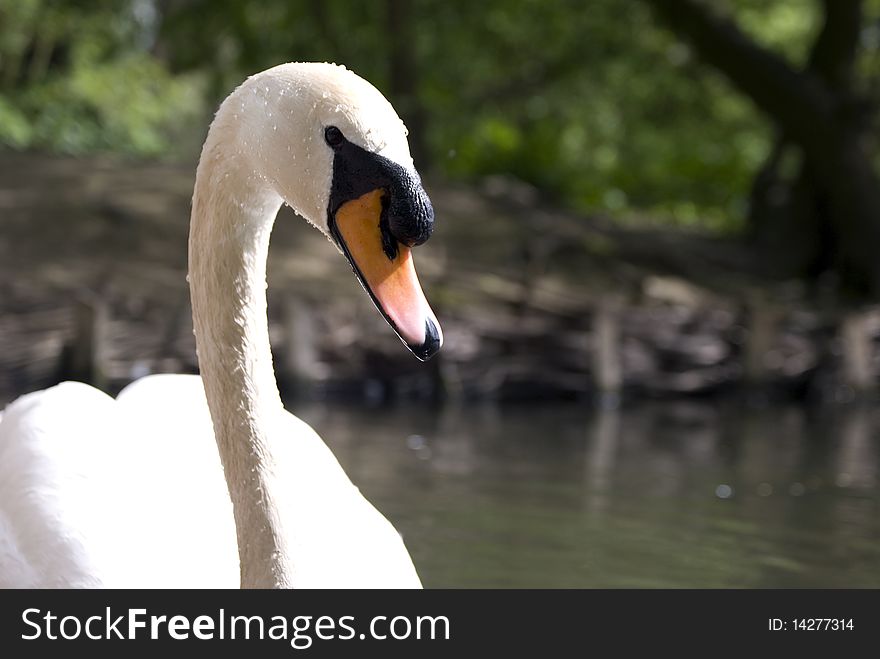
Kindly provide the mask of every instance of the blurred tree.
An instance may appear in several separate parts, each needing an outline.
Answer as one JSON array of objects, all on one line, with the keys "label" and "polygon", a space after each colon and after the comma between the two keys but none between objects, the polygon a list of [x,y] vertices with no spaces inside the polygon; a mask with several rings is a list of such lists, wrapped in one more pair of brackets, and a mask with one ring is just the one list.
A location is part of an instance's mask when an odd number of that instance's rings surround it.
[{"label": "blurred tree", "polygon": [[413,44],[414,26],[412,16],[412,4],[410,0],[385,0],[387,18],[389,49],[389,95],[395,99],[397,110],[408,126],[410,145],[414,159],[417,163],[428,163],[429,157],[426,142],[427,118],[420,97],[418,87],[419,78]]},{"label": "blurred tree", "polygon": [[647,0],[669,27],[696,50],[701,59],[721,72],[775,122],[776,132],[775,144],[752,184],[749,219],[751,235],[760,252],[759,262],[768,266],[772,275],[814,278],[831,271],[838,277],[843,291],[854,296],[880,295],[880,262],[875,253],[880,242],[880,182],[876,173],[879,76],[875,57],[880,27],[877,2],[870,3],[868,21],[863,0],[820,0],[824,18],[803,65],[798,67],[745,33],[731,16],[724,17],[708,3],[697,0]]},{"label": "blurred tree", "polygon": [[142,0],[56,0],[1,0],[0,9],[0,143],[17,148],[44,148],[73,153],[103,149],[152,154],[164,153],[175,143],[168,130],[172,122],[195,116],[201,106],[201,92],[192,77],[172,77],[149,50],[154,38],[156,17],[151,4]]},{"label": "blurred tree", "polygon": [[[212,109],[244,76],[286,60],[344,62],[385,92],[410,127],[411,146],[419,168],[475,182],[488,174],[507,174],[532,184],[541,195],[582,211],[605,214],[628,226],[675,226],[718,234],[751,235],[765,275],[814,277],[832,268],[840,272],[851,290],[866,292],[876,287],[869,247],[876,228],[872,216],[874,94],[880,74],[880,0],[687,0],[647,0],[641,3],[520,0],[484,0],[478,3],[443,0],[385,0],[376,4],[337,0],[0,0],[0,142],[17,148],[36,147],[67,151],[112,150],[151,154],[198,147]],[[666,24],[655,21],[651,6]]]},{"label": "blurred tree", "polygon": [[[418,167],[468,179],[501,172],[531,183],[549,197],[582,210],[605,212],[634,221],[664,222],[730,231],[741,227],[751,174],[763,158],[772,134],[748,102],[726,88],[720,77],[702,70],[667,31],[654,25],[647,8],[637,3],[597,0],[586,7],[574,0],[549,4],[535,0],[487,0],[477,3],[419,0],[352,3],[339,0],[288,0],[281,2],[238,0],[158,0],[160,27],[157,48],[174,72],[199,71],[209,74],[209,106],[219,101],[243,76],[282,61],[323,60],[343,62],[374,83],[387,95],[410,127],[411,145]],[[799,31],[788,29],[786,43],[801,39]],[[791,16],[783,16],[773,24],[787,29]]]}]

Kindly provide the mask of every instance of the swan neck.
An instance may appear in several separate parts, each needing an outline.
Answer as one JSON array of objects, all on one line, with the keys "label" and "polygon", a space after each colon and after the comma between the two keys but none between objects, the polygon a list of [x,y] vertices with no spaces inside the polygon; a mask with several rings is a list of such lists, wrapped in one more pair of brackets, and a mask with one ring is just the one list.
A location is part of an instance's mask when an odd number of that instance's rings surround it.
[{"label": "swan neck", "polygon": [[190,269],[189,275],[198,358],[218,448],[234,510],[243,587],[266,588],[291,586],[292,572],[282,521],[277,514],[272,431],[284,413],[274,374],[268,331],[266,300],[266,266],[270,233],[282,198],[262,179],[254,175],[249,163],[223,157],[221,152],[212,148],[209,135],[198,169],[193,202],[189,247]]}]

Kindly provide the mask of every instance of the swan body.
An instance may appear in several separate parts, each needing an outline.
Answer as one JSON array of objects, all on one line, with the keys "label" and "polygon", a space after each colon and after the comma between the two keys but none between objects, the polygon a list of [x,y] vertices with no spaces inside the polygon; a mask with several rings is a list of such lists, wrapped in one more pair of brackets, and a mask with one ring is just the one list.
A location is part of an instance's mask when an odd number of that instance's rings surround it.
[{"label": "swan body", "polygon": [[82,383],[66,383],[19,398],[0,416],[0,587],[420,587],[420,581],[399,533],[353,486],[328,447],[312,428],[283,409],[274,378],[266,321],[265,266],[271,228],[280,205],[286,202],[327,236],[348,259],[360,282],[401,339],[422,360],[438,350],[443,338],[415,277],[409,249],[428,237],[434,216],[410,158],[404,126],[388,102],[371,85],[343,67],[327,64],[286,64],[251,77],[223,102],[212,124],[198,165],[191,220],[189,278],[201,376],[153,375],[134,382],[114,399]]}]

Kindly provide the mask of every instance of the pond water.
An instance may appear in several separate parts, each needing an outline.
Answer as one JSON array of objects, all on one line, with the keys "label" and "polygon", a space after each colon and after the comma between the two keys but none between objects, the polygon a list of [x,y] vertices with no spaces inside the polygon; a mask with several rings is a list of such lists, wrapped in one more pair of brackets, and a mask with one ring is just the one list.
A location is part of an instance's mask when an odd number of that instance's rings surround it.
[{"label": "pond water", "polygon": [[880,587],[880,493],[878,487],[880,409],[855,405],[812,409],[798,406],[753,408],[742,405],[663,401],[620,409],[597,409],[575,404],[431,408],[402,405],[375,408],[295,403],[288,407],[315,427],[333,449],[354,482],[402,534],[426,587],[642,587],[647,588]]}]

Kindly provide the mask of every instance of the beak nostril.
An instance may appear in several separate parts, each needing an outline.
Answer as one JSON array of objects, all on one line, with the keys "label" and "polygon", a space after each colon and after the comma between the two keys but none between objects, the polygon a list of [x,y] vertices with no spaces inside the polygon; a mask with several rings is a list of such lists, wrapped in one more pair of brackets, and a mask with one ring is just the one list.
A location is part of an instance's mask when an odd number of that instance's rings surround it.
[{"label": "beak nostril", "polygon": [[394,238],[402,244],[408,247],[414,247],[425,243],[430,237],[433,230],[434,216],[433,207],[416,174],[409,172],[402,172],[386,191],[388,223],[389,229]]},{"label": "beak nostril", "polygon": [[401,243],[409,247],[414,247],[425,243],[430,237],[433,231],[433,212],[430,206],[419,205],[419,207],[399,208],[392,202],[389,208],[388,217],[388,224],[391,234]]}]

